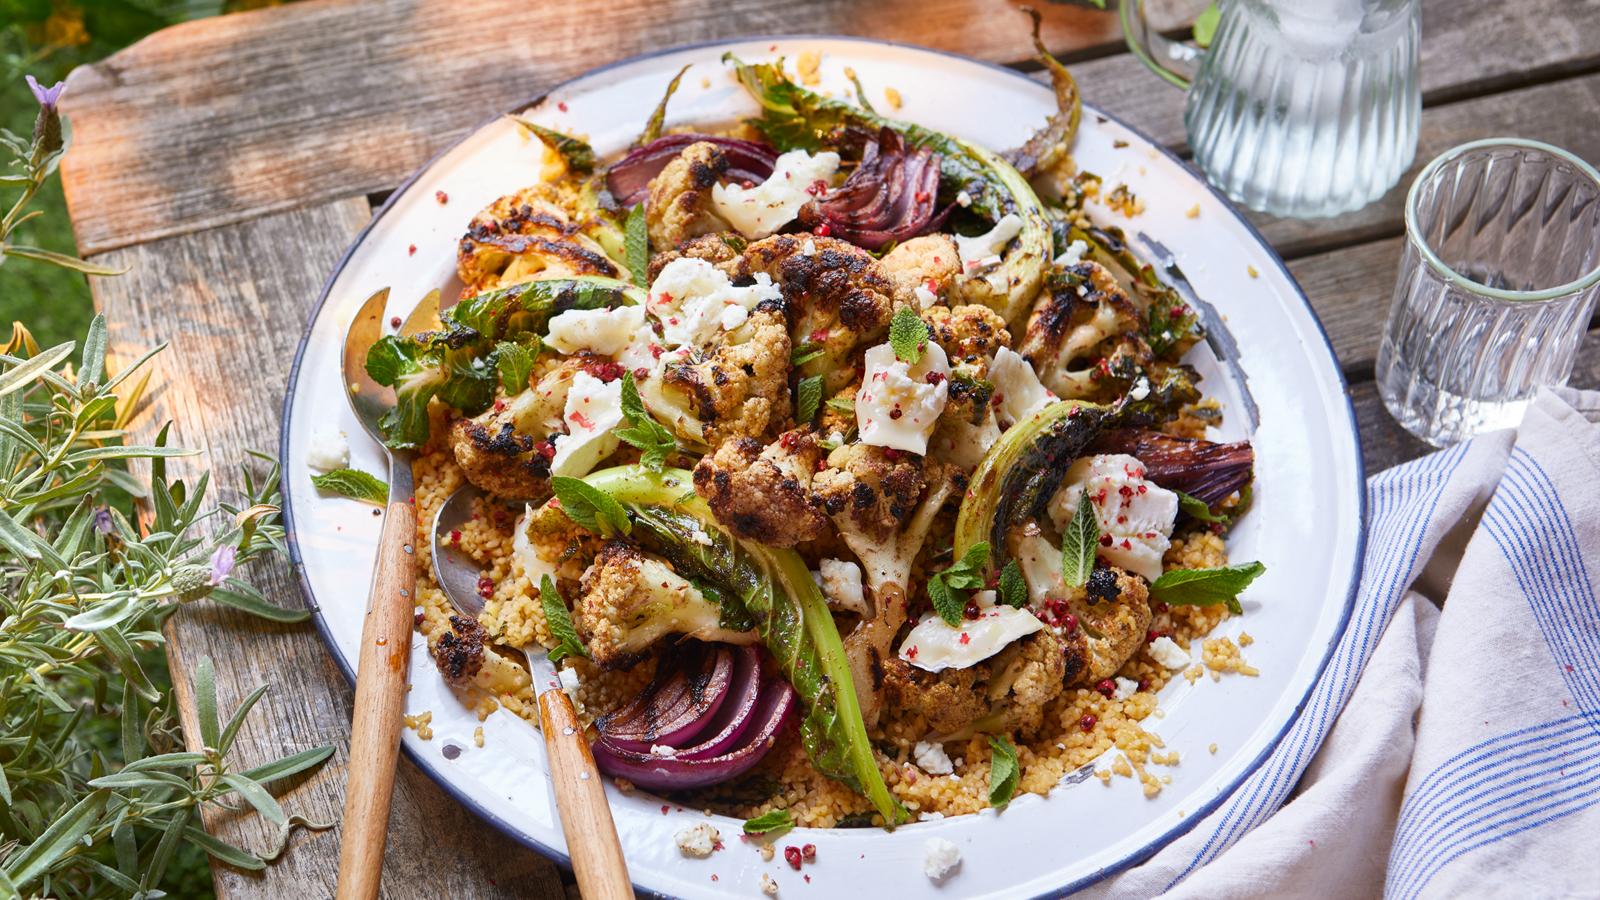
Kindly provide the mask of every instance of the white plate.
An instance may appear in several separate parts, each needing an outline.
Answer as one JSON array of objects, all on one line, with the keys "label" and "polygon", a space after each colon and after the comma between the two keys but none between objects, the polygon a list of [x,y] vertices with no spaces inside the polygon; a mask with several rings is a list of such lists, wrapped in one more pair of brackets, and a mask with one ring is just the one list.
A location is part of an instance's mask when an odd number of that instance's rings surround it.
[{"label": "white plate", "polygon": [[[1222,365],[1204,344],[1191,357],[1207,377],[1202,388],[1227,404],[1222,438],[1252,437],[1258,462],[1254,507],[1229,540],[1234,560],[1264,560],[1268,571],[1245,595],[1246,616],[1226,622],[1219,633],[1249,631],[1256,641],[1246,653],[1261,675],[1170,684],[1160,698],[1165,717],[1144,723],[1183,757],[1166,789],[1150,800],[1132,778],[1062,784],[1047,798],[1023,795],[1005,811],[910,825],[899,829],[799,830],[781,844],[815,843],[817,860],[798,873],[738,842],[740,821],[712,816],[728,847],[705,861],[680,856],[673,834],[705,817],[641,794],[610,793],[632,878],[644,890],[678,896],[758,896],[762,873],[770,873],[786,897],[945,895],[968,897],[1053,895],[1132,865],[1194,825],[1259,764],[1298,713],[1346,623],[1361,560],[1364,482],[1355,423],[1337,363],[1309,304],[1274,252],[1232,208],[1174,157],[1113,118],[1086,107],[1074,154],[1082,168],[1103,175],[1106,191],[1124,181],[1147,206],[1132,221],[1098,210],[1103,222],[1123,225],[1146,256],[1145,233],[1168,247],[1200,296],[1214,305],[1237,347],[1237,365]],[[539,153],[509,121],[497,118],[445,152],[396,192],[352,247],[328,282],[293,365],[282,434],[283,490],[294,562],[320,629],[347,677],[353,672],[379,521],[364,504],[317,496],[305,462],[312,430],[331,426],[350,434],[355,467],[382,473],[385,459],[363,433],[340,393],[341,339],[357,307],[376,290],[393,286],[390,313],[403,316],[426,291],[452,281],[456,242],[474,213],[493,199],[539,179]],[[674,71],[693,64],[670,108],[669,123],[724,123],[757,111],[719,59],[729,49],[748,61],[820,50],[824,90],[846,94],[845,66],[852,66],[875,99],[892,86],[905,98],[896,115],[997,148],[1019,145],[1054,107],[1048,88],[1010,70],[923,49],[846,38],[784,37],[675,50],[598,69],[554,90],[525,113],[545,125],[587,136],[600,154],[618,153],[634,138]],[[530,725],[502,711],[483,722],[486,746],[472,746],[478,720],[445,686],[415,636],[408,712],[433,711],[431,742],[405,731],[404,749],[450,793],[516,840],[565,860],[541,739]],[[938,886],[921,874],[925,841],[935,835],[957,843],[964,859],[958,872]],[[1259,411],[1259,426],[1251,426],[1247,396]],[[453,761],[441,753],[449,743],[463,749]]]}]

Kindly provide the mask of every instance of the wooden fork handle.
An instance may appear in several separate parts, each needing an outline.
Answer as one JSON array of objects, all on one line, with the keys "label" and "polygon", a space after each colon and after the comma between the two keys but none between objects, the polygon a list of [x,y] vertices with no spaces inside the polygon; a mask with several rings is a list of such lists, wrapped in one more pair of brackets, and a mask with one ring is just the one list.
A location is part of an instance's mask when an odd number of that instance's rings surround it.
[{"label": "wooden fork handle", "polygon": [[410,639],[415,601],[417,521],[415,508],[408,497],[390,498],[382,529],[371,590],[362,631],[355,693],[337,889],[337,900],[373,900],[378,897],[393,783],[395,778],[410,652]]},{"label": "wooden fork handle", "polygon": [[570,699],[561,689],[545,689],[539,696],[541,727],[550,760],[552,781],[562,826],[580,892],[584,900],[630,900],[634,895],[616,829],[595,761]]}]

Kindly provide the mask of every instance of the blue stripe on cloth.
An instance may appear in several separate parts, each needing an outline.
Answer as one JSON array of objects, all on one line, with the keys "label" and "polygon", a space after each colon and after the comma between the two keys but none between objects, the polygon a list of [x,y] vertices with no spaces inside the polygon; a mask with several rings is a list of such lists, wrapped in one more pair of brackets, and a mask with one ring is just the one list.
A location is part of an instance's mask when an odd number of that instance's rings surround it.
[{"label": "blue stripe on cloth", "polygon": [[1483,529],[1501,552],[1532,613],[1558,672],[1578,707],[1578,715],[1526,728],[1485,741],[1456,755],[1424,778],[1402,807],[1391,854],[1386,894],[1400,898],[1416,897],[1445,865],[1472,851],[1600,804],[1600,613],[1571,519],[1552,480],[1532,455],[1517,447],[1483,518]]},{"label": "blue stripe on cloth", "polygon": [[1215,829],[1184,869],[1166,886],[1169,890],[1198,868],[1215,858],[1282,805],[1342,710],[1414,574],[1426,529],[1450,479],[1467,454],[1468,445],[1464,444],[1373,476],[1368,482],[1369,530],[1362,581],[1353,618],[1304,711],[1265,763],[1229,799]]}]

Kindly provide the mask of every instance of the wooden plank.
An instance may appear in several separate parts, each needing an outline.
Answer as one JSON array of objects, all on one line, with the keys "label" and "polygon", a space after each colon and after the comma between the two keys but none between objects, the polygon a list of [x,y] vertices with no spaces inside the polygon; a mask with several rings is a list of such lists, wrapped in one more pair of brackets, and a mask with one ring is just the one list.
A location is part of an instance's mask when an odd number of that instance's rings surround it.
[{"label": "wooden plank", "polygon": [[[313,1],[177,26],[73,75],[64,108],[77,117],[76,145],[62,166],[81,249],[94,252],[312,203],[386,190],[468,128],[551,84],[601,63],[677,44],[774,32],[827,32],[889,38],[1004,62],[1025,60],[1031,51],[1016,6],[996,0],[883,0],[872,5],[836,0],[805,4],[773,0],[665,4],[639,0],[529,7],[506,0],[362,4],[346,0]],[[1600,30],[1600,3],[1532,0],[1510,7],[1487,0],[1427,0],[1425,11],[1423,84],[1426,92],[1441,99],[1514,83],[1526,72],[1560,73],[1595,64],[1600,47],[1582,45],[1576,36]],[[1161,85],[1126,53],[1075,64],[1086,97],[1171,145],[1182,145],[1182,93]],[[1048,43],[1057,50],[1102,52],[1118,36],[1113,16],[1068,6],[1046,5]],[[1478,46],[1489,33],[1496,36],[1493,53]]]},{"label": "wooden plank", "polygon": [[[583,4],[526,4],[505,0],[423,0],[377,4],[334,0],[313,1],[189,23],[164,30],[100,63],[73,72],[64,109],[75,118],[75,145],[62,169],[80,248],[85,253],[242,220],[267,212],[386,189],[483,119],[596,65],[681,44],[772,33],[831,33],[872,36],[956,51],[988,60],[1018,60],[1031,55],[1026,18],[1003,0],[891,0],[870,4],[839,0],[803,4],[776,0],[724,0],[712,4],[621,0]],[[1077,7],[1042,4],[1050,46],[1071,49],[1103,45],[1118,37],[1114,16]]]},{"label": "wooden plank", "polygon": [[[1351,396],[1363,445],[1363,455],[1368,475],[1431,452],[1433,448],[1412,436],[1398,425],[1383,405],[1375,383],[1368,381],[1351,387]],[[1600,328],[1589,332],[1580,351],[1569,386],[1587,390],[1600,389]]]},{"label": "wooden plank", "polygon": [[[238,470],[250,448],[275,449],[287,370],[313,298],[344,247],[370,216],[365,201],[355,198],[104,254],[98,261],[129,269],[124,276],[94,280],[95,300],[110,322],[114,359],[124,361],[163,339],[171,344],[153,363],[155,391],[134,425],[146,438],[171,419],[173,443],[202,450],[204,455],[169,466],[169,473],[191,479],[202,470],[212,470],[218,496],[238,500]],[[184,681],[203,654],[215,660],[220,707],[228,710],[264,681],[272,686],[239,733],[233,763],[243,768],[320,744],[335,744],[338,753],[319,771],[281,794],[286,810],[315,821],[337,821],[341,813],[351,691],[311,625],[271,625],[202,600],[181,610],[171,621],[169,658],[176,680]],[[397,777],[385,871],[386,897],[560,897],[562,889],[556,866],[479,822],[407,761]],[[215,867],[218,893],[228,897],[332,897],[340,832],[299,832],[284,858],[261,875]],[[236,816],[218,808],[207,816],[207,828],[226,841],[259,850],[271,846],[275,830],[256,815]],[[303,601],[285,562],[276,562],[249,574],[280,606],[299,607]],[[185,729],[193,745],[197,732],[192,700],[180,694]]]}]

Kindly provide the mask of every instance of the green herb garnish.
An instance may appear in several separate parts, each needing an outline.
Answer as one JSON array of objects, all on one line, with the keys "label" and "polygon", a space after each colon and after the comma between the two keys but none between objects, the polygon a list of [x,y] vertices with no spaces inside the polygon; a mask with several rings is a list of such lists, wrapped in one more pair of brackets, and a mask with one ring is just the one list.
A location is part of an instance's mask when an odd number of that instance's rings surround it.
[{"label": "green herb garnish", "polygon": [[643,405],[632,372],[625,372],[622,379],[621,396],[621,410],[628,427],[617,430],[617,437],[624,442],[641,450],[641,464],[655,471],[660,471],[669,457],[678,451],[677,442],[670,430],[655,420]]},{"label": "green herb garnish", "polygon": [[754,818],[746,820],[743,825],[743,830],[746,834],[776,837],[791,830],[796,826],[791,813],[786,809],[774,809]]},{"label": "green herb garnish", "polygon": [[928,327],[910,307],[901,307],[894,315],[890,324],[889,341],[896,357],[910,365],[914,365],[919,361],[928,341]]},{"label": "green herb garnish", "polygon": [[368,473],[357,470],[345,468],[331,471],[324,474],[312,476],[311,481],[318,490],[344,497],[373,503],[381,506],[387,503],[389,488],[386,482]]},{"label": "green herb garnish", "polygon": [[962,558],[943,571],[932,575],[928,581],[928,592],[936,612],[950,626],[957,626],[963,620],[967,599],[965,592],[983,587],[990,548],[986,542],[981,542],[969,548]]},{"label": "green herb garnish", "polygon": [[575,523],[604,537],[619,533],[626,534],[631,533],[631,522],[621,505],[606,493],[591,486],[581,479],[564,476],[553,476],[550,480],[552,490],[560,504],[561,511]]},{"label": "green herb garnish", "polygon": [[546,574],[542,576],[540,587],[540,602],[548,630],[558,645],[549,651],[549,659],[554,664],[570,656],[589,657],[588,652],[578,635],[566,605],[550,576]]},{"label": "green herb garnish", "polygon": [[527,335],[526,342],[506,341],[498,342],[495,346],[494,355],[496,369],[499,375],[502,387],[508,396],[518,394],[529,387],[529,381],[542,345],[540,338],[536,335]]},{"label": "green herb garnish", "polygon": [[1015,748],[1006,737],[990,735],[989,742],[992,751],[989,796],[990,805],[998,810],[1006,808],[1014,794],[1020,777],[1020,768]]},{"label": "green herb garnish", "polygon": [[1229,516],[1212,512],[1211,508],[1202,500],[1181,491],[1174,491],[1178,497],[1180,509],[1183,513],[1199,521],[1210,523],[1227,524],[1231,521]]},{"label": "green herb garnish", "polygon": [[547,146],[560,156],[568,169],[576,173],[585,174],[593,172],[595,165],[595,155],[593,149],[587,142],[533,122],[516,115],[511,115],[510,118],[534,134]]},{"label": "green herb garnish", "polygon": [[1028,591],[1026,582],[1017,560],[1013,559],[1008,561],[1001,571],[999,581],[999,596],[1002,604],[1015,608],[1024,608],[1028,602]]},{"label": "green herb garnish", "polygon": [[636,204],[629,212],[625,224],[624,246],[625,260],[634,284],[639,287],[648,289],[649,238],[645,210],[645,203]]},{"label": "green herb garnish", "polygon": [[821,374],[801,379],[797,388],[796,411],[796,423],[805,424],[811,422],[815,417],[820,407],[822,394],[824,378]]},{"label": "green herb garnish", "polygon": [[1243,610],[1237,598],[1266,568],[1260,561],[1206,569],[1178,569],[1165,572],[1150,586],[1150,598],[1172,605],[1208,606],[1223,603],[1233,614],[1242,614]]},{"label": "green herb garnish", "polygon": [[1100,538],[1098,523],[1088,491],[1083,490],[1073,517],[1063,534],[1062,559],[1063,580],[1068,587],[1075,588],[1085,585],[1093,571],[1097,545]]}]

